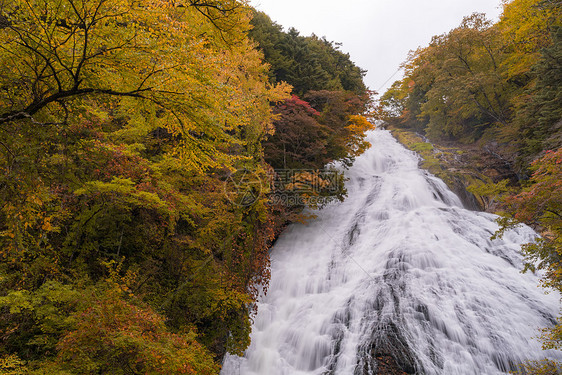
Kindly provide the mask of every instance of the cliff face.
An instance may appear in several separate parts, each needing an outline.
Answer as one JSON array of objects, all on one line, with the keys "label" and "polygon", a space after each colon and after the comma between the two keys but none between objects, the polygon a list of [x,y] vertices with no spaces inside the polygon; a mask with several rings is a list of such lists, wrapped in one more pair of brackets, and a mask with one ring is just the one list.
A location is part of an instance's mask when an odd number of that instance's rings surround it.
[{"label": "cliff face", "polygon": [[422,157],[421,166],[440,178],[456,193],[467,208],[474,210],[492,212],[497,210],[498,206],[493,189],[481,189],[485,185],[496,184],[504,180],[508,180],[510,184],[516,184],[521,177],[515,172],[514,157],[498,144],[494,142],[481,142],[469,145],[453,142],[432,143],[425,137],[413,132],[395,128],[389,128],[397,140],[409,149],[418,153]]}]

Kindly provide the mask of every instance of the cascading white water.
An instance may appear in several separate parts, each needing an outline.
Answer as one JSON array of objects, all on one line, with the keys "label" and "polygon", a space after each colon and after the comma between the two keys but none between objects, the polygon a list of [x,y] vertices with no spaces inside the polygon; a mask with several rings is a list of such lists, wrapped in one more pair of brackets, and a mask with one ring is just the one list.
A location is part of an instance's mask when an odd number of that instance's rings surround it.
[{"label": "cascading white water", "polygon": [[538,276],[520,273],[522,261],[520,245],[533,239],[535,233],[527,226],[510,231],[500,240],[489,239],[497,229],[494,215],[466,210],[442,181],[418,168],[418,156],[399,145],[386,130],[374,130],[368,138],[372,145],[346,173],[348,197],[343,203],[328,206],[317,213],[318,217],[305,225],[292,225],[279,239],[272,250],[272,275],[267,295],[261,297],[251,337],[253,341],[244,358],[227,355],[221,375],[377,374],[377,357],[392,357],[407,373],[428,374],[503,374],[525,359],[560,358],[559,352],[541,350],[537,337],[540,328],[552,325],[558,313],[559,296],[554,293],[547,295],[538,286]]}]

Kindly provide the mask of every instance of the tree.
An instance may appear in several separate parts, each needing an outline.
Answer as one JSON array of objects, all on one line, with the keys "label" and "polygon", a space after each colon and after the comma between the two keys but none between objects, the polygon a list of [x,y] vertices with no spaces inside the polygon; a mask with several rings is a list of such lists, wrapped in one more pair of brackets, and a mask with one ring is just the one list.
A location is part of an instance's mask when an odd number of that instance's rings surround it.
[{"label": "tree", "polygon": [[562,76],[559,67],[562,63],[562,27],[552,27],[552,35],[553,45],[542,50],[541,57],[529,73],[534,79],[534,84],[526,90],[525,96],[521,98],[521,102],[517,110],[514,122],[518,128],[518,133],[522,135],[519,140],[520,148],[520,163],[525,166],[545,149],[556,149],[562,145],[562,141],[560,121],[562,117]]},{"label": "tree", "polygon": [[[0,100],[3,104],[0,113],[0,125],[26,119],[39,125],[67,124],[74,113],[88,110],[88,99],[94,97],[128,98],[133,100],[120,100],[121,105],[140,105],[157,114],[152,120],[154,124],[181,138],[182,150],[181,155],[192,163],[193,168],[206,168],[227,162],[229,158],[216,144],[235,144],[239,142],[228,133],[242,126],[246,116],[239,116],[240,112],[220,110],[222,103],[231,103],[233,93],[224,84],[238,70],[232,66],[224,66],[224,53],[220,49],[224,33],[219,24],[223,18],[213,15],[226,13],[214,3],[195,1],[183,7],[175,6],[165,0],[142,5],[129,1],[94,0],[78,3],[73,0],[54,0],[45,2],[11,1],[1,6],[4,22],[0,39],[2,47],[0,75],[1,83]],[[249,51],[251,47],[244,38],[248,20],[246,10],[232,1],[232,7],[228,9],[228,33],[239,51]],[[216,75],[216,71],[231,72]],[[212,26],[206,23],[211,18]]]},{"label": "tree", "polygon": [[444,37],[434,38],[432,58],[437,67],[431,89],[426,93],[427,101],[422,106],[422,113],[428,116],[429,120],[427,131],[430,136],[451,136],[458,138],[467,135],[478,139],[484,130],[494,124],[505,125],[509,117],[509,112],[506,88],[501,77],[500,64],[503,58],[497,42],[497,32],[482,14],[475,14],[465,18],[461,26],[453,30]]},{"label": "tree", "polygon": [[547,286],[562,290],[562,260],[561,256],[562,244],[562,149],[555,151],[549,151],[541,158],[532,163],[533,173],[529,182],[529,186],[525,188],[519,193],[511,196],[506,199],[507,206],[516,222],[522,222],[540,229],[545,235],[535,244],[526,245],[524,249],[529,259],[528,267],[533,268],[533,263],[538,262],[537,268],[547,270],[545,282]]},{"label": "tree", "polygon": [[504,43],[509,55],[505,62],[506,74],[508,79],[515,81],[524,86],[529,83],[528,74],[532,66],[536,64],[540,57],[541,50],[552,44],[550,27],[561,22],[560,4],[554,1],[536,0],[514,0],[510,1],[504,0],[503,11],[498,27],[502,34]]},{"label": "tree", "polygon": [[295,94],[302,98],[307,91],[316,90],[329,90],[334,91],[341,90],[350,91],[360,95],[365,94],[366,88],[363,82],[363,77],[366,72],[355,65],[351,60],[349,55],[339,51],[339,45],[314,35],[307,37],[301,36],[298,31],[294,28],[284,32],[282,27],[273,22],[268,16],[261,12],[256,12],[252,21],[253,28],[248,35],[258,43],[259,49],[264,52],[265,61],[271,65],[271,82],[286,82],[293,86]]},{"label": "tree", "polygon": [[433,139],[463,139],[467,141],[479,139],[487,129],[506,124],[510,116],[509,89],[502,77],[501,63],[504,59],[497,29],[481,14],[474,14],[464,18],[460,26],[443,35],[435,36],[428,47],[418,49],[415,53],[411,54],[404,66],[406,74],[402,80],[395,83],[382,98],[383,118],[402,126],[407,126],[419,130],[423,129]]},{"label": "tree", "polygon": [[[531,225],[540,232],[542,237],[538,238],[533,242],[523,245],[522,249],[526,257],[525,271],[543,270],[545,272],[542,282],[545,287],[562,291],[562,147],[556,151],[547,151],[543,157],[536,160],[530,165],[533,172],[527,187],[523,188],[521,192],[509,196],[505,198],[507,214],[500,220],[501,228],[498,235],[502,234],[505,230],[521,223]],[[545,349],[560,349],[562,345],[562,331],[559,325],[549,329],[544,329],[543,340]]]},{"label": "tree", "polygon": [[370,145],[369,143],[364,140],[365,132],[374,128],[372,124],[362,115],[368,111],[370,104],[369,92],[361,96],[347,91],[331,91],[323,90],[321,91],[309,91],[305,97],[320,114],[319,121],[329,129],[326,145],[327,153],[330,157],[329,162],[336,160],[343,162],[345,165],[350,166],[356,157],[363,153]]},{"label": "tree", "polygon": [[327,163],[326,140],[329,129],[318,122],[319,113],[306,102],[293,95],[292,98],[278,105],[275,109],[278,119],[274,122],[275,132],[264,144],[265,158],[267,162],[275,168],[281,169],[294,168],[320,168]]},{"label": "tree", "polygon": [[165,324],[163,317],[157,314],[149,307],[135,305],[121,298],[119,288],[105,290],[90,307],[76,313],[75,328],[67,333],[58,344],[58,355],[52,370],[59,368],[67,373],[84,374],[97,374],[102,373],[125,374],[137,373],[152,374],[179,374],[210,375],[218,373],[220,367],[214,363],[211,354],[195,340],[196,335],[192,332],[181,334],[170,333]]},{"label": "tree", "polygon": [[[116,0],[44,0],[4,2],[0,7],[0,273],[0,309],[0,358],[9,360],[10,366],[24,360],[30,372],[57,361],[59,368],[89,366],[82,352],[74,356],[64,342],[77,342],[97,353],[90,364],[99,369],[109,362],[151,373],[157,370],[150,351],[170,353],[175,344],[184,355],[166,361],[174,365],[183,360],[196,373],[217,372],[207,361],[211,351],[218,358],[228,349],[240,353],[249,344],[250,306],[257,298],[257,285],[268,281],[268,250],[274,231],[264,191],[251,206],[236,206],[225,193],[225,179],[231,171],[243,167],[266,179],[261,140],[273,131],[271,104],[287,98],[288,86],[267,83],[267,69],[247,35],[250,12],[243,2],[190,1],[182,4],[159,1],[148,4]],[[42,291],[52,281],[79,293],[102,292],[109,277],[129,292],[114,295],[100,307],[93,299],[54,314],[52,301]],[[84,318],[78,326],[52,327],[45,333],[45,320],[36,314],[37,309],[51,311],[53,316]],[[115,321],[107,321],[105,336],[90,326],[102,310],[115,308]],[[147,317],[146,331],[158,333],[162,340],[144,335],[127,317]],[[32,306],[17,312],[10,309],[19,295]]]}]

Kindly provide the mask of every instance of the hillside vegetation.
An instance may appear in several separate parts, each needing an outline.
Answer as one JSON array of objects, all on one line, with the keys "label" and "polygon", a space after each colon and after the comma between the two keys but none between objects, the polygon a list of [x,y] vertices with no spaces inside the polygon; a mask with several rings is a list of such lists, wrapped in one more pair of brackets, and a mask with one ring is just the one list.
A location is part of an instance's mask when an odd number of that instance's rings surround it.
[{"label": "hillside vegetation", "polygon": [[140,2],[125,0],[0,0],[0,374],[217,374],[225,351],[240,353],[248,346],[251,317],[259,285],[267,285],[269,274],[268,248],[284,225],[297,216],[312,194],[343,200],[345,193],[340,180],[334,189],[308,191],[285,187],[286,193],[303,199],[293,205],[274,203],[276,168],[299,168],[287,185],[295,186],[299,179],[326,179],[318,169],[335,159],[349,162],[365,148],[361,134],[371,126],[361,115],[369,102],[361,71],[333,43],[314,37],[302,37],[294,30],[286,32],[242,1],[193,0]]}]

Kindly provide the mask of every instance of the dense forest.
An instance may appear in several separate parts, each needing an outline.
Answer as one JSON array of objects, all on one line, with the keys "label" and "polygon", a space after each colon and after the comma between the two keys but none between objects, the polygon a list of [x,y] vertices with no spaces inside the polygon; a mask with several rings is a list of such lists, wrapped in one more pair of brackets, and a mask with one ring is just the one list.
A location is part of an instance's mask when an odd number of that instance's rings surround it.
[{"label": "dense forest", "polygon": [[[202,0],[137,2],[126,0],[0,0],[0,374],[217,374],[224,352],[242,353],[249,343],[250,324],[259,285],[268,284],[268,249],[280,231],[292,220],[301,220],[300,211],[315,196],[341,200],[345,195],[341,176],[320,170],[333,160],[348,164],[367,147],[362,134],[372,126],[363,115],[371,106],[370,95],[362,81],[364,73],[333,43],[315,36],[303,37],[294,29],[287,31],[239,0]],[[272,199],[280,192],[297,199],[290,204]],[[252,175],[257,185],[234,177]],[[303,184],[315,182],[317,189],[302,189]]]},{"label": "dense forest", "polygon": [[[544,285],[562,292],[562,22],[561,5],[559,1],[539,0],[516,0],[505,3],[499,22],[492,23],[482,13],[465,17],[460,26],[442,35],[435,36],[429,45],[412,52],[403,66],[405,73],[403,78],[392,85],[381,97],[377,107],[377,117],[392,128],[415,132],[440,145],[454,145],[458,147],[476,146],[477,152],[487,155],[503,166],[506,173],[499,174],[475,187],[473,191],[492,197],[502,203],[496,207],[502,215],[500,235],[507,228],[523,223],[531,225],[541,233],[542,238],[522,248],[529,262],[527,269],[544,269]],[[562,349],[562,331],[559,326],[544,332],[544,348]],[[547,364],[536,364],[533,371],[551,374],[552,368]],[[432,147],[417,143],[418,151]]]}]

